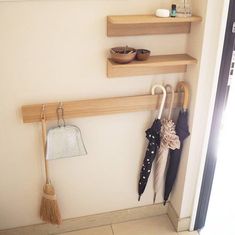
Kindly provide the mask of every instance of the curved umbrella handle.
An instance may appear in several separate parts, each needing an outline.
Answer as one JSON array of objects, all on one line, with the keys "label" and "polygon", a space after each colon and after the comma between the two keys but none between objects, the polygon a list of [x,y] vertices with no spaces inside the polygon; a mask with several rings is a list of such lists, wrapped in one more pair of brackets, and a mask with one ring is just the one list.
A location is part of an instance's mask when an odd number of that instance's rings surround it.
[{"label": "curved umbrella handle", "polygon": [[151,90],[152,95],[155,95],[155,92],[156,88],[160,88],[162,90],[163,94],[162,100],[159,111],[158,118],[159,119],[161,118],[165,102],[166,98],[166,88],[165,90],[164,86],[156,84],[156,85],[153,86]]},{"label": "curved umbrella handle", "polygon": [[182,81],[178,83],[176,89],[176,91],[180,91],[181,88],[183,88],[184,92],[184,98],[183,105],[183,109],[186,110],[188,109],[189,101],[189,88],[187,83],[183,81]]},{"label": "curved umbrella handle", "polygon": [[169,109],[168,120],[170,120],[173,107],[174,101],[174,97],[175,95],[173,87],[170,85],[169,84],[165,85],[166,92],[169,87],[171,94],[171,100]]}]

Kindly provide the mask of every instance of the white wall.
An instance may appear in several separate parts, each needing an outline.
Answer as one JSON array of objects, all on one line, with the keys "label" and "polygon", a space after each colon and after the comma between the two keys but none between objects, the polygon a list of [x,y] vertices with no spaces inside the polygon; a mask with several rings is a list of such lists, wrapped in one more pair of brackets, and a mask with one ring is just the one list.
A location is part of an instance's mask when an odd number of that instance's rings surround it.
[{"label": "white wall", "polygon": [[[194,138],[198,138],[197,130],[202,130],[198,127],[202,124],[196,120],[193,124],[193,120],[195,113],[194,109],[198,93],[197,94],[198,89],[199,75],[201,67],[202,48],[203,44],[203,38],[205,27],[206,15],[207,1],[195,1],[193,5],[193,13],[203,17],[203,23],[195,25],[191,28],[191,32],[188,38],[187,45],[187,49],[188,53],[198,59],[198,65],[191,68],[186,74],[185,79],[190,86],[190,100],[189,117],[189,121],[190,137],[186,139],[183,150],[178,174],[176,182],[172,192],[171,202],[175,209],[177,213],[181,218],[190,216],[192,211],[191,209],[192,205],[192,201],[183,203],[183,197],[185,188],[186,177],[185,179],[188,166],[188,162],[190,161],[189,153],[190,155],[190,148],[193,143],[190,140]],[[196,172],[194,166],[193,167],[188,176],[190,180],[191,184],[190,183],[191,188],[187,189],[187,194],[188,192],[192,198],[195,188],[194,181],[197,177],[196,173],[193,177],[193,174]],[[190,208],[182,213],[183,208],[186,205]],[[195,130],[193,130],[193,125],[195,124],[196,126]],[[202,131],[201,135],[204,135],[204,131]],[[198,149],[201,149],[201,145],[199,145]],[[196,157],[193,152],[191,153]],[[198,155],[197,158],[201,158]],[[204,108],[204,105],[201,107]],[[203,137],[200,138],[203,140]],[[201,92],[199,95],[201,96]]]},{"label": "white wall", "polygon": [[[119,38],[106,38],[106,16],[113,14],[123,14],[152,13],[157,7],[167,5],[168,1],[148,0],[144,1],[132,0],[93,0],[81,1],[42,1],[4,2],[0,3],[0,92],[1,96],[0,105],[1,109],[0,122],[1,127],[0,136],[0,154],[1,158],[0,171],[0,229],[31,224],[40,223],[38,213],[44,179],[43,174],[40,124],[22,124],[20,109],[24,104],[116,96],[147,94],[153,83],[176,83],[183,75],[172,75],[144,76],[136,78],[119,78],[111,80],[106,79],[106,58],[109,47],[121,45],[148,48],[155,54],[181,53],[186,51],[187,41],[187,35],[167,35]],[[56,189],[62,213],[63,219],[151,204],[153,193],[151,180],[141,201],[137,203],[137,185],[140,166],[144,153],[146,144],[144,131],[149,127],[152,116],[150,112],[143,112],[97,117],[76,119],[67,122],[76,124],[81,128],[89,156],[50,162],[51,177]],[[158,203],[163,200],[159,196]]]},{"label": "white wall", "polygon": [[229,1],[212,0],[204,1],[195,0],[193,5],[194,13],[203,16],[204,21],[202,25],[194,26],[190,35],[189,34],[187,50],[192,56],[194,56],[199,59],[199,66],[197,66],[188,71],[185,77],[186,81],[191,85],[191,104],[189,121],[191,132],[191,137],[186,143],[183,154],[178,177],[174,192],[171,201],[177,212],[181,218],[192,216],[192,220],[191,229],[193,229],[194,222],[197,206],[205,160],[208,140],[215,96],[220,66],[227,15],[228,5]]},{"label": "white wall", "polygon": [[[106,38],[106,16],[113,14],[125,14],[152,13],[158,6],[165,7],[172,1],[150,0],[146,1],[130,0],[30,1],[0,2],[0,77],[1,109],[0,154],[1,158],[0,173],[0,229],[39,223],[38,211],[41,197],[42,185],[44,181],[43,172],[40,125],[36,124],[22,124],[20,108],[23,104],[105,97],[146,94],[154,83],[175,83],[184,76],[179,74],[110,79],[106,79],[106,59],[110,46],[127,45],[139,48],[148,48],[155,54],[166,54],[187,52],[199,59],[199,65],[190,67],[186,77],[191,89],[190,126],[191,136],[186,142],[178,176],[171,200],[172,204],[181,218],[191,216],[195,211],[194,200],[196,205],[205,156],[205,147],[208,135],[213,101],[215,94],[221,47],[222,38],[217,36],[223,31],[226,17],[226,1],[214,1],[210,0],[206,1],[194,1],[194,13],[203,16],[203,23],[193,25],[191,35],[168,35],[110,38]],[[137,185],[139,170],[146,146],[144,132],[150,125],[152,114],[148,112],[143,112],[69,120],[69,123],[77,124],[81,128],[89,156],[50,162],[51,177],[56,189],[62,213],[63,219],[151,204],[153,193],[151,179],[140,203],[137,202]],[[157,201],[161,202],[163,198],[159,197]],[[217,72],[213,70],[217,64]],[[217,17],[213,16],[217,11]]]}]

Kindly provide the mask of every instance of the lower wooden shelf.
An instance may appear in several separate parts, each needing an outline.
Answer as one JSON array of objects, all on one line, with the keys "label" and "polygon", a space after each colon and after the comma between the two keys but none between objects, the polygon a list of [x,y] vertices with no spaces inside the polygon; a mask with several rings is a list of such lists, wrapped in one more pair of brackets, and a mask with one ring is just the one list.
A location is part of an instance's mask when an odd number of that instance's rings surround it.
[{"label": "lower wooden shelf", "polygon": [[183,73],[187,71],[187,65],[192,65],[197,63],[197,60],[187,54],[174,54],[170,55],[164,55],[152,56],[146,61],[134,61],[130,63],[126,64],[118,64],[114,62],[110,59],[108,59],[107,66],[107,74],[108,78],[121,77],[135,76],[146,75],[160,74],[175,73]]}]

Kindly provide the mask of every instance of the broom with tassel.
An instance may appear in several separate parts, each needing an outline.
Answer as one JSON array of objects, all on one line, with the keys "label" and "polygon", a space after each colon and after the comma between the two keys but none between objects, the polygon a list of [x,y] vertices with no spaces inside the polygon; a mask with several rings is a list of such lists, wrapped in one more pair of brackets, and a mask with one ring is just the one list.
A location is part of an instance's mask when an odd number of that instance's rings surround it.
[{"label": "broom with tassel", "polygon": [[40,213],[40,215],[41,219],[47,223],[53,224],[57,224],[58,225],[62,223],[61,216],[58,204],[56,197],[55,190],[53,186],[50,181],[48,171],[48,163],[46,159],[46,136],[47,138],[46,125],[45,106],[43,105],[41,118],[42,130],[42,136],[44,155],[46,182],[43,188],[43,194],[41,202]]}]

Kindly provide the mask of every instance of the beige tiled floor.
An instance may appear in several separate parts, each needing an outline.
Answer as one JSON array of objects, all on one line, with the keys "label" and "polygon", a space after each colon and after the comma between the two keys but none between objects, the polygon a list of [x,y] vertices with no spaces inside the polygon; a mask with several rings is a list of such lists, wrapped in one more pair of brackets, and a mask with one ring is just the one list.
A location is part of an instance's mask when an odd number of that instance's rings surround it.
[{"label": "beige tiled floor", "polygon": [[165,215],[166,216],[161,216],[153,217],[145,219],[132,221],[123,223],[115,224],[113,224],[109,226],[105,226],[94,228],[89,229],[70,232],[61,234],[62,235],[198,235],[198,233],[196,232],[183,232],[179,233],[175,232],[175,231],[168,217]]},{"label": "beige tiled floor", "polygon": [[173,227],[167,216],[165,215],[166,216],[161,216],[140,220],[117,224],[112,225],[114,234],[121,235],[149,235],[154,235],[158,234],[165,235],[177,235],[176,231],[175,233]]},{"label": "beige tiled floor", "polygon": [[178,235],[199,235],[199,233],[197,232],[180,232],[182,233],[178,233]]},{"label": "beige tiled floor", "polygon": [[83,230],[70,232],[68,233],[64,233],[60,235],[113,235],[112,228],[111,226],[103,226],[101,227],[94,228]]}]

